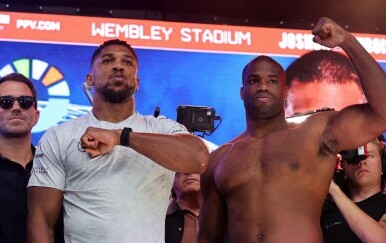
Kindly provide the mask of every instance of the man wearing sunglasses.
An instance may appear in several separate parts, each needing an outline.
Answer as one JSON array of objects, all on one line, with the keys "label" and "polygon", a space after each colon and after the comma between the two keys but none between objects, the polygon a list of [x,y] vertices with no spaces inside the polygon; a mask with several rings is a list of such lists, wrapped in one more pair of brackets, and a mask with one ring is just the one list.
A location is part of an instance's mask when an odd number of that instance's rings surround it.
[{"label": "man wearing sunglasses", "polygon": [[0,193],[0,242],[26,243],[27,196],[27,186],[28,180],[32,166],[32,161],[35,149],[31,142],[31,130],[37,124],[39,117],[39,112],[37,109],[37,94],[32,82],[20,73],[12,73],[0,78]]}]

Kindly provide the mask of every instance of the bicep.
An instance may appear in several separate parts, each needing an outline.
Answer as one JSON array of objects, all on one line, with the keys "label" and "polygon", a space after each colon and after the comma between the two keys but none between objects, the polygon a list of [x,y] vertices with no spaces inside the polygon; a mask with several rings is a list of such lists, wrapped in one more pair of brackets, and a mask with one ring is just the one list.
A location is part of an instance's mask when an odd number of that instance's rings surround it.
[{"label": "bicep", "polygon": [[34,221],[33,219],[43,222],[47,225],[52,229],[55,225],[60,213],[62,207],[63,193],[62,191],[57,189],[46,187],[37,187],[33,186],[28,188],[28,203],[29,217],[33,217],[32,221]]},{"label": "bicep", "polygon": [[227,223],[227,219],[226,208],[224,200],[220,194],[217,189],[214,181],[213,174],[210,170],[201,175],[201,188],[203,195],[203,199],[200,212],[200,238],[210,240],[212,242],[222,241],[221,240],[225,235]]},{"label": "bicep", "polygon": [[370,140],[378,136],[385,130],[385,125],[382,119],[373,112],[371,110],[368,104],[359,104],[346,107],[338,112],[334,112],[332,116],[330,116],[327,125],[326,131],[330,131],[331,134],[337,142],[338,148],[340,150],[346,149],[350,149],[361,146],[366,143]]}]

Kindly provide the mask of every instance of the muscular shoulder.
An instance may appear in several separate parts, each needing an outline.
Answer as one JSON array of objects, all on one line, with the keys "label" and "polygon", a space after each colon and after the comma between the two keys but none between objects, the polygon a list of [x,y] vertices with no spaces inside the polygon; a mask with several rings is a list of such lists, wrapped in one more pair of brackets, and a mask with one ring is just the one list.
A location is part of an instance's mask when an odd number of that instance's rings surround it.
[{"label": "muscular shoulder", "polygon": [[216,166],[218,162],[218,159],[224,155],[231,145],[232,144],[225,144],[212,151],[210,154],[209,162],[207,172],[213,171]]},{"label": "muscular shoulder", "polygon": [[208,170],[216,170],[219,166],[223,166],[226,161],[238,160],[237,159],[241,156],[239,152],[236,151],[240,149],[240,146],[243,146],[245,140],[237,140],[239,141],[234,141],[231,143],[227,143],[221,146],[212,152],[211,151],[210,157]]}]

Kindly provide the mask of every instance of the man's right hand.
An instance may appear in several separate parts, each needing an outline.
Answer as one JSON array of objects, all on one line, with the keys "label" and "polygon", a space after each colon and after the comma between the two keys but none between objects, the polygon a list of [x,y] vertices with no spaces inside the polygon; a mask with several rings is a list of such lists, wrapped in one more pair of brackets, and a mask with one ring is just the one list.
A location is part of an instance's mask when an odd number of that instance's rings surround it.
[{"label": "man's right hand", "polygon": [[339,46],[344,42],[345,42],[348,37],[352,35],[347,32],[347,31],[335,22],[328,18],[324,17],[320,19],[312,32],[315,35],[313,39],[314,42],[324,46],[326,47],[333,48],[337,46]]},{"label": "man's right hand", "polygon": [[88,127],[86,131],[82,136],[80,140],[81,147],[91,156],[89,157],[94,157],[105,154],[111,151],[114,147],[116,145],[120,144],[120,135],[123,130],[110,130],[92,127]]}]

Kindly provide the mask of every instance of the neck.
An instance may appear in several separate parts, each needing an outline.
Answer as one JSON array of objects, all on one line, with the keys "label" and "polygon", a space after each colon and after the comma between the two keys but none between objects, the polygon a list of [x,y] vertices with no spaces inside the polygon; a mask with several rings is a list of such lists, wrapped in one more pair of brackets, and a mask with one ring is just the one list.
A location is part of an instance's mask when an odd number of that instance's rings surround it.
[{"label": "neck", "polygon": [[93,108],[92,111],[95,117],[100,121],[105,121],[113,123],[121,122],[129,117],[134,114],[135,110],[135,101],[133,96],[130,97],[126,100],[120,103],[112,103],[102,99],[103,98],[94,96]]},{"label": "neck", "polygon": [[189,193],[186,195],[180,195],[177,200],[178,203],[182,203],[186,206],[193,210],[197,211],[200,209],[202,198],[202,196],[200,192],[196,192],[198,193]]},{"label": "neck", "polygon": [[10,160],[18,163],[25,167],[27,163],[31,161],[33,157],[33,153],[31,147],[31,134],[28,135],[24,137],[12,138],[1,136],[0,134],[0,152],[1,156],[5,157]]},{"label": "neck", "polygon": [[246,132],[249,136],[258,137],[262,137],[275,131],[276,131],[280,130],[284,128],[288,125],[286,121],[284,116],[284,112],[283,112],[278,115],[271,118],[265,119],[253,118],[247,115],[246,119],[247,121],[247,128]]},{"label": "neck", "polygon": [[350,187],[350,193],[352,201],[357,202],[363,201],[364,200],[368,198],[381,191],[380,186],[381,185],[372,185],[374,186],[360,187]]}]

